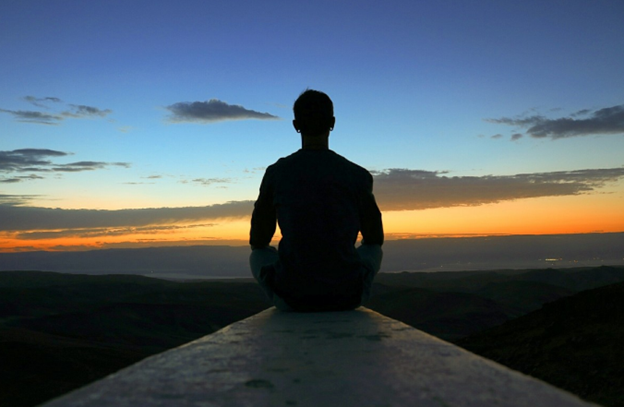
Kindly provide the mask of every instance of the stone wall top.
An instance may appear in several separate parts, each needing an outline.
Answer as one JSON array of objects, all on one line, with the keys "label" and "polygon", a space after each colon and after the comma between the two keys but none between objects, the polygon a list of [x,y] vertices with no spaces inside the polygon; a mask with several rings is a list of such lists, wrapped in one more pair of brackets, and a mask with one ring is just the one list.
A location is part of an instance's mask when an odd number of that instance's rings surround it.
[{"label": "stone wall top", "polygon": [[183,346],[146,359],[115,374],[46,404],[45,407],[101,406],[138,407],[165,406],[323,406],[520,406],[524,407],[583,406],[591,405],[568,393],[463,350],[402,323],[360,306],[356,311],[321,313],[283,313],[272,308]]}]

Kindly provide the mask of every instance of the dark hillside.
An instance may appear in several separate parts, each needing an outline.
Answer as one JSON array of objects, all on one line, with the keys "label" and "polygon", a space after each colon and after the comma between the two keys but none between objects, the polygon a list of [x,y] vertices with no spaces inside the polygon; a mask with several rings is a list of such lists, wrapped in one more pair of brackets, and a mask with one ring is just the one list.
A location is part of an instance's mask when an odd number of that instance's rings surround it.
[{"label": "dark hillside", "polygon": [[155,353],[186,343],[267,308],[264,296],[256,284],[248,282],[205,282],[181,283],[128,275],[105,275],[95,276],[21,271],[0,273],[0,406],[32,406],[98,379]]},{"label": "dark hillside", "polygon": [[453,292],[476,292],[491,284],[514,281],[529,281],[543,283],[564,288],[576,292],[624,281],[624,266],[601,266],[601,267],[558,269],[549,268],[543,269],[480,271],[436,272],[416,272],[380,273],[376,278],[376,282],[392,286],[425,288],[434,291]]},{"label": "dark hillside", "polygon": [[619,283],[583,292],[547,304],[541,309],[493,328],[458,341],[459,345],[473,352],[525,373],[541,379],[572,392],[582,397],[606,406],[624,406],[624,283]]},{"label": "dark hillside", "polygon": [[374,296],[366,306],[376,311],[446,340],[457,339],[490,327],[498,325],[507,320],[510,310],[489,299],[466,293],[440,293],[417,288],[410,288]]},{"label": "dark hillside", "polygon": [[576,291],[581,291],[623,281],[624,279],[624,267],[620,266],[599,266],[601,267],[585,268],[559,269],[541,269],[531,270],[518,276],[517,280],[541,282],[564,287]]},{"label": "dark hillside", "polygon": [[451,272],[418,272],[382,273],[377,276],[374,290],[375,294],[367,306],[379,312],[446,340],[454,340],[500,324],[507,320],[515,318],[538,309],[544,304],[573,294],[580,291],[617,282],[624,281],[624,267],[603,266],[592,268],[517,270]]},{"label": "dark hillside", "polygon": [[559,286],[533,281],[505,281],[501,282],[493,282],[486,285],[473,294],[489,299],[507,307],[508,315],[511,319],[535,310],[541,308],[543,304],[554,301],[560,298],[573,295],[575,291]]}]

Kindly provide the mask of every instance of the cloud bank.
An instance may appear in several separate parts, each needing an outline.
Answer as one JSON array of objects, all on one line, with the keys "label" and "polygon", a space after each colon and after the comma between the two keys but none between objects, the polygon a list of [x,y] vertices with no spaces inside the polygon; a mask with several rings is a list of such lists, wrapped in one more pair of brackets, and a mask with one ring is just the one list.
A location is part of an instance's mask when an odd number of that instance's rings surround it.
[{"label": "cloud bank", "polygon": [[449,177],[445,172],[402,169],[391,169],[376,173],[374,177],[375,182],[374,193],[381,209],[389,211],[414,210],[462,206],[474,206],[512,200],[541,197],[575,195],[592,192],[610,182],[615,182],[624,177],[624,167],[619,168],[598,169],[510,175],[511,176],[469,176]]},{"label": "cloud bank", "polygon": [[[512,200],[541,197],[578,195],[593,192],[609,183],[624,179],[624,167],[605,169],[594,169],[499,176],[448,176],[446,172],[403,169],[390,169],[375,173],[375,195],[382,211],[422,210],[426,209],[465,206],[474,206]],[[248,200],[198,207],[129,209],[121,210],[61,209],[30,206],[38,197],[26,195],[0,195],[0,232],[12,233],[18,238],[29,239],[68,236],[98,236],[153,232],[201,224],[205,225],[216,220],[249,218],[253,209],[253,201]]]},{"label": "cloud bank", "polygon": [[[546,138],[557,139],[580,136],[602,135],[609,134],[624,134],[624,104],[597,110],[584,109],[574,113],[569,116],[555,119],[550,119],[540,115],[535,115],[527,117],[488,119],[486,121],[497,124],[501,124],[523,128],[527,128],[526,133],[532,137],[537,138]],[[515,133],[512,139],[516,140],[522,136]]]},{"label": "cloud bank", "polygon": [[67,209],[33,207],[29,206],[17,206],[25,203],[29,197],[19,196],[4,196],[4,205],[0,194],[0,216],[3,220],[0,224],[0,231],[66,231],[70,229],[86,229],[142,227],[211,220],[242,218],[250,215],[253,208],[253,201],[234,201],[221,204],[199,207],[133,209],[115,210]]},{"label": "cloud bank", "polygon": [[268,113],[263,113],[247,109],[239,105],[230,105],[217,99],[210,99],[212,100],[202,102],[198,101],[194,102],[178,102],[165,108],[171,112],[169,119],[170,122],[179,123],[183,122],[208,123],[230,120],[244,120],[248,119],[271,120],[276,120],[280,118]]}]

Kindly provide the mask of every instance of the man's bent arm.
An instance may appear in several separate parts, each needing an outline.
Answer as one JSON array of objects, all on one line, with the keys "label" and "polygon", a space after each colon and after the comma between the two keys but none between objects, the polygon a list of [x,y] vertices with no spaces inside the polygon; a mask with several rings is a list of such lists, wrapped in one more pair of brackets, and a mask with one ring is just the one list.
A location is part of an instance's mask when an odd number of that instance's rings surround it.
[{"label": "man's bent arm", "polygon": [[276,224],[275,211],[271,214],[261,210],[259,211],[257,205],[252,215],[250,238],[250,244],[253,249],[267,247],[270,243],[276,228]]},{"label": "man's bent arm", "polygon": [[250,242],[252,249],[267,247],[270,243],[276,229],[276,214],[272,199],[272,194],[267,187],[266,174],[261,184],[259,197],[255,203],[251,221]]},{"label": "man's bent arm", "polygon": [[384,241],[384,236],[382,220],[382,215],[377,205],[372,191],[373,187],[372,175],[369,180],[369,185],[366,192],[362,198],[360,209],[360,218],[362,238],[362,244],[378,245],[382,245]]}]

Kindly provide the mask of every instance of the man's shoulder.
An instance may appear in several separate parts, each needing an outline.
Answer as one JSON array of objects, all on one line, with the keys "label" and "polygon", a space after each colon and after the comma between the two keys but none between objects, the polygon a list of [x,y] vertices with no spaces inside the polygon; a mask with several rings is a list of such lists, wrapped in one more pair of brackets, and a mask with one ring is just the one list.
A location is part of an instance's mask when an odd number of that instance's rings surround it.
[{"label": "man's shoulder", "polygon": [[271,167],[286,165],[311,160],[320,160],[329,164],[340,165],[353,168],[354,170],[369,173],[366,169],[332,150],[314,151],[309,151],[301,149],[293,153],[276,161]]},{"label": "man's shoulder", "polygon": [[341,164],[338,164],[348,169],[350,173],[357,177],[357,178],[366,182],[371,181],[372,183],[372,175],[367,169],[352,161],[332,151],[331,152],[334,156],[336,161],[337,161]]},{"label": "man's shoulder", "polygon": [[267,167],[266,172],[275,175],[285,173],[297,172],[311,166],[323,165],[337,172],[345,174],[351,174],[350,177],[363,180],[365,182],[372,180],[372,176],[368,170],[337,153],[331,150],[317,151],[308,151],[301,149],[285,157],[280,158],[273,164]]},{"label": "man's shoulder", "polygon": [[352,161],[336,153],[334,153],[337,157],[343,161],[346,165],[350,166],[355,169],[354,170],[369,174],[369,171],[367,169]]}]

